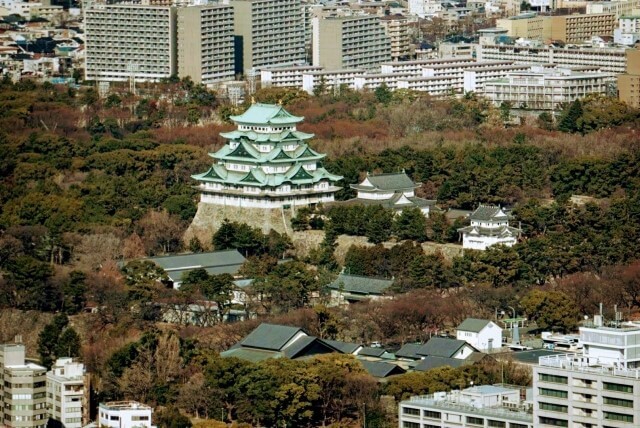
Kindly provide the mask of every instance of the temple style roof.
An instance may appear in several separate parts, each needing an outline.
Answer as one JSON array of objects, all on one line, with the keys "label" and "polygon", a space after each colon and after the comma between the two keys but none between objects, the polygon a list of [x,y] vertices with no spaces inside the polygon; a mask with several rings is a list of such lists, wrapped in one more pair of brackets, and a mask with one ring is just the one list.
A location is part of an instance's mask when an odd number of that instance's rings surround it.
[{"label": "temple style roof", "polygon": [[230,116],[230,119],[239,124],[263,125],[281,125],[300,123],[304,118],[302,117],[295,116],[286,111],[282,106],[278,105],[264,104],[258,103],[250,106],[250,108],[240,115],[234,116]]},{"label": "temple style roof", "polygon": [[414,189],[420,187],[420,185],[412,181],[404,171],[400,173],[388,173],[372,175],[368,175],[360,184],[349,186],[352,188],[361,191],[394,191]]},{"label": "temple style roof", "polygon": [[236,130],[220,133],[221,137],[231,140],[239,140],[246,139],[258,143],[274,143],[286,141],[307,140],[313,138],[314,134],[305,133],[300,131],[285,130],[280,132],[270,133],[259,133],[254,131]]},{"label": "temple style roof", "polygon": [[470,216],[471,220],[481,221],[500,220],[504,219],[508,219],[509,217],[499,206],[489,205],[480,205]]},{"label": "temple style roof", "polygon": [[342,177],[331,174],[323,168],[318,168],[312,171],[305,170],[301,164],[294,165],[286,173],[271,174],[267,174],[259,167],[254,167],[248,172],[229,171],[220,165],[215,164],[206,173],[192,175],[193,178],[199,181],[212,182],[217,182],[231,184],[244,184],[259,187],[276,187],[285,183],[300,184],[313,184],[324,179],[332,181],[339,181]]},{"label": "temple style roof", "polygon": [[372,199],[356,198],[341,202],[337,202],[340,204],[349,205],[357,204],[366,205],[377,205],[382,206],[385,208],[399,210],[405,208],[416,207],[420,208],[427,207],[435,207],[437,200],[429,200],[417,197],[408,197],[401,193],[395,193],[391,198],[382,200],[380,199]]},{"label": "temple style roof", "polygon": [[351,292],[368,295],[372,294],[377,295],[381,295],[394,284],[394,279],[386,279],[355,275],[349,275],[341,273],[336,280],[329,284],[328,283],[328,288],[339,290],[346,292]]},{"label": "temple style roof", "polygon": [[509,226],[491,227],[481,227],[473,225],[458,229],[458,232],[467,233],[465,234],[480,236],[519,236],[522,231],[517,228]]},{"label": "temple style roof", "polygon": [[284,163],[296,161],[308,161],[313,160],[317,161],[323,159],[326,155],[317,153],[306,145],[301,145],[292,151],[285,151],[282,147],[278,147],[267,153],[261,152],[255,148],[252,144],[241,142],[237,147],[233,149],[228,145],[223,146],[221,149],[214,153],[208,154],[213,158],[221,160],[226,160],[241,161],[255,163]]}]

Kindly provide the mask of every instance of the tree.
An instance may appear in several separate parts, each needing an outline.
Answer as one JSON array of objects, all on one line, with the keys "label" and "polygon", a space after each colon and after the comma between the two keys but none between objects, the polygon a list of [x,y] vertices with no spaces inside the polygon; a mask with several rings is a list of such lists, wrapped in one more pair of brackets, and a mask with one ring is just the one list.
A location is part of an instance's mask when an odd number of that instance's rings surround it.
[{"label": "tree", "polygon": [[366,225],[365,235],[371,243],[378,244],[386,241],[391,237],[393,215],[390,211],[378,206],[375,206],[371,209],[367,210],[366,214],[368,218]]},{"label": "tree", "polygon": [[385,83],[383,83],[375,89],[374,92],[376,99],[379,103],[386,105],[390,103],[393,97],[393,93],[391,91]]},{"label": "tree", "polygon": [[414,207],[403,209],[401,213],[394,218],[393,226],[393,230],[398,239],[407,239],[422,242],[426,240],[426,226],[427,222],[425,217],[420,208]]},{"label": "tree", "polygon": [[574,331],[577,326],[578,315],[576,304],[572,301],[562,292],[554,290],[547,290],[535,289],[530,292],[521,300],[520,305],[531,320],[535,321],[540,330],[558,329],[564,332]]},{"label": "tree", "polygon": [[81,341],[76,331],[72,328],[68,326],[69,321],[66,314],[58,314],[53,318],[52,322],[46,325],[38,336],[38,352],[40,356],[40,361],[45,367],[50,368],[56,359],[62,357],[75,357],[81,355]]},{"label": "tree", "polygon": [[60,290],[48,281],[52,275],[53,271],[50,265],[39,261],[29,256],[19,256],[7,262],[6,273],[7,284],[12,288],[12,296],[11,300],[17,308],[27,310],[33,309],[44,311],[51,311],[59,309],[61,302],[61,297]]},{"label": "tree", "polygon": [[583,112],[582,102],[578,99],[577,99],[571,103],[562,110],[558,124],[558,130],[569,133],[573,133],[581,131],[580,122],[579,122]]},{"label": "tree", "polygon": [[190,419],[180,413],[178,409],[172,406],[161,410],[155,413],[155,422],[159,428],[191,428],[192,426]]},{"label": "tree", "polygon": [[84,307],[86,302],[86,297],[85,295],[87,288],[85,281],[87,276],[83,273],[78,271],[72,271],[68,280],[62,288],[63,295],[62,310],[69,315],[75,314],[81,311]]}]

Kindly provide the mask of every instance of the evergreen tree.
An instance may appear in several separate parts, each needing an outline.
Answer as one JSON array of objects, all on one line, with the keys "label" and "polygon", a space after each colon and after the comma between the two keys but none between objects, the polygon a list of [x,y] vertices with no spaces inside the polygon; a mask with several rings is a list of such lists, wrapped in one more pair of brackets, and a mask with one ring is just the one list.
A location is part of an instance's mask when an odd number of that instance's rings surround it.
[{"label": "evergreen tree", "polygon": [[402,209],[401,213],[394,218],[393,227],[394,232],[398,239],[402,240],[407,239],[422,242],[426,240],[426,227],[427,221],[421,210],[416,207]]},{"label": "evergreen tree", "polygon": [[563,111],[560,118],[558,125],[558,130],[569,133],[574,133],[580,131],[580,119],[583,113],[582,102],[577,98],[576,100],[567,106]]},{"label": "evergreen tree", "polygon": [[391,235],[391,228],[393,219],[393,215],[390,211],[378,206],[375,206],[367,212],[368,217],[366,225],[365,235],[371,243],[378,244],[387,241]]}]

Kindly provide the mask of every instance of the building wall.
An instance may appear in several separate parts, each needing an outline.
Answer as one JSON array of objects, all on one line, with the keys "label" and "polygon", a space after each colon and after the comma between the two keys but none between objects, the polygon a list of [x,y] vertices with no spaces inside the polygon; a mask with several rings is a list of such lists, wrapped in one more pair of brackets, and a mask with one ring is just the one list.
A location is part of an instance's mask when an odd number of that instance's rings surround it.
[{"label": "building wall", "polygon": [[507,35],[511,37],[518,38],[534,39],[543,41],[548,40],[551,36],[551,23],[547,17],[543,16],[531,16],[533,17],[524,18],[500,19],[496,21],[496,27],[507,29]]},{"label": "building wall", "polygon": [[304,64],[306,60],[304,26],[302,8],[300,0],[234,0],[229,3],[234,9],[234,24],[236,39],[236,57],[235,70],[239,73],[246,72],[251,68],[260,69],[267,66],[276,66],[299,65]]},{"label": "building wall", "polygon": [[338,70],[343,68],[343,56],[342,21],[338,19],[332,19],[314,18],[312,23],[313,29],[313,65],[323,67],[328,70]]},{"label": "building wall", "polygon": [[178,74],[180,78],[190,76],[194,82],[208,84],[223,81],[233,80],[235,75],[234,64],[234,38],[233,33],[234,27],[233,8],[225,5],[213,5],[209,6],[198,6],[179,8],[177,12]]},{"label": "building wall", "polygon": [[86,60],[85,79],[90,80],[115,81],[126,81],[133,75],[139,80],[148,80],[152,81],[170,77],[177,72],[175,22],[175,8],[160,6],[110,6],[95,6],[85,11],[86,51]]},{"label": "building wall", "polygon": [[591,14],[589,15],[572,15],[556,16],[550,17],[551,27],[551,39],[558,40],[567,43],[582,43],[594,36],[612,36],[617,23],[615,14]]},{"label": "building wall", "polygon": [[627,72],[618,76],[618,92],[620,100],[635,108],[640,108],[640,50],[634,49],[629,49],[626,51],[627,59]]}]

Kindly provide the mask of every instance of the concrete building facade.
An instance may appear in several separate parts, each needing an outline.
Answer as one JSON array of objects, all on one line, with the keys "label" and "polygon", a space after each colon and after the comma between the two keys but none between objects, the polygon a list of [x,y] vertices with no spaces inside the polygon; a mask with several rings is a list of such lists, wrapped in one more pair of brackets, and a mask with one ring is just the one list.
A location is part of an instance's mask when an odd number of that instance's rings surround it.
[{"label": "concrete building facade", "polygon": [[627,65],[626,72],[617,77],[619,99],[631,106],[636,108],[640,108],[640,50],[634,49],[630,49],[626,51],[627,59]]},{"label": "concrete building facade", "polygon": [[302,6],[300,0],[232,0],[229,4],[234,8],[235,44],[235,73],[245,73],[252,68],[258,70],[270,66],[290,66],[306,64],[305,37]]},{"label": "concrete building facade", "polygon": [[316,16],[313,21],[313,65],[323,67],[328,70],[332,70],[358,68],[370,70],[379,67],[381,63],[391,61],[391,38],[386,35],[378,17],[369,15],[360,16],[341,16],[321,18]]},{"label": "concrete building facade", "polygon": [[496,27],[506,29],[508,36],[515,38],[535,39],[544,41],[549,39],[551,36],[551,21],[545,16],[540,16],[534,13],[525,14],[514,16],[509,18],[499,19],[496,22]]},{"label": "concrete building facade", "polygon": [[78,428],[82,427],[88,423],[86,410],[87,404],[87,391],[85,387],[85,382],[84,365],[78,362],[74,362],[72,358],[60,358],[55,363],[50,371],[46,373],[47,393],[47,400],[49,412],[51,418],[62,423],[65,428]]},{"label": "concrete building facade", "polygon": [[216,82],[233,80],[235,75],[234,52],[234,18],[233,7],[226,5],[211,5],[207,6],[191,6],[177,9],[177,52],[178,76],[182,78],[189,76],[196,83],[211,84]]},{"label": "concrete building facade", "polygon": [[593,36],[612,36],[617,23],[616,15],[611,13],[606,13],[602,14],[591,14],[585,15],[581,14],[556,16],[549,17],[551,31],[550,35],[551,39],[573,44],[578,43],[583,43],[588,40]]},{"label": "concrete building facade", "polygon": [[393,61],[398,61],[402,59],[406,59],[410,54],[409,44],[410,45],[408,17],[400,15],[389,15],[381,18],[380,22],[390,40],[391,46],[391,57]]},{"label": "concrete building facade", "polygon": [[544,70],[534,70],[510,73],[507,77],[500,79],[484,82],[484,96],[497,106],[503,103],[509,103],[515,108],[524,108],[536,110],[558,110],[563,105],[592,94],[606,94],[611,83],[615,82],[615,75],[608,73],[566,69]]},{"label": "concrete building facade", "polygon": [[126,81],[133,76],[140,81],[155,81],[163,78],[167,78],[176,73],[177,65],[175,30],[176,22],[176,9],[168,6],[110,5],[95,5],[85,11],[86,53],[85,79],[101,81]]},{"label": "concrete building facade", "polygon": [[152,428],[151,421],[152,407],[132,401],[123,401],[120,402],[99,403],[98,428]]},{"label": "concrete building facade", "polygon": [[46,392],[46,369],[39,365],[25,361],[25,346],[21,344],[6,344],[0,346],[0,408],[2,408],[2,426],[9,428],[46,428],[48,418]]}]

